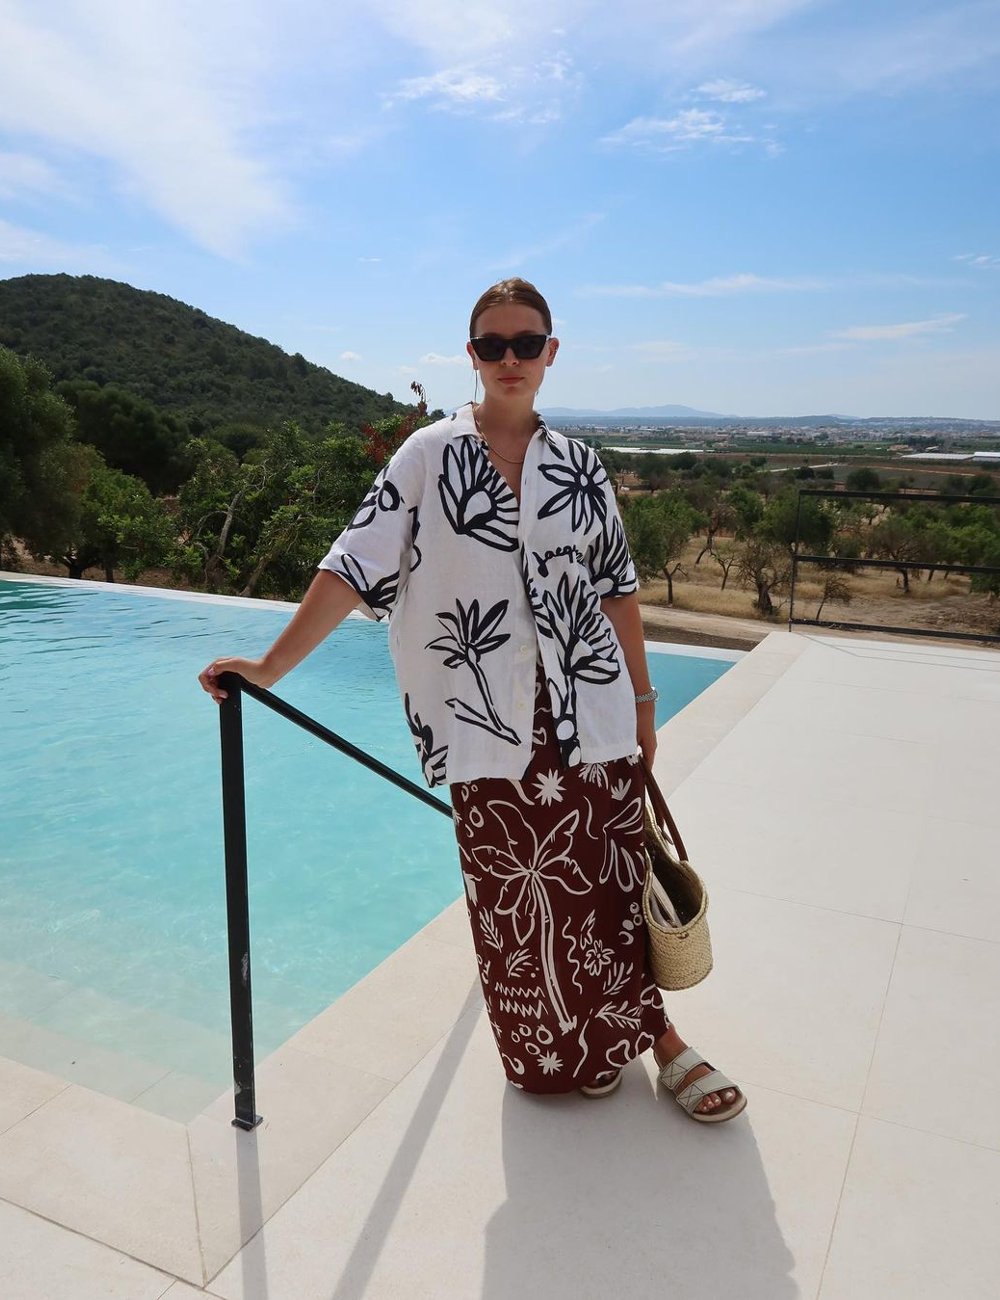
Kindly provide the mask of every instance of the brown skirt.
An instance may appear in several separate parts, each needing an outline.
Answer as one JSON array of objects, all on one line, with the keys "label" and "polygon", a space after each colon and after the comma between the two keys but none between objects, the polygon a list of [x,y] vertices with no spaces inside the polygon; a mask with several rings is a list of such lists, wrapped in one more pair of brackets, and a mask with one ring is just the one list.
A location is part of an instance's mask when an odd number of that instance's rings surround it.
[{"label": "brown skirt", "polygon": [[533,756],[521,780],[489,778],[451,786],[456,832],[472,930],[489,1019],[509,1082],[533,1093],[560,1093],[600,1081],[650,1047],[670,1026],[649,969],[641,897],[643,877],[643,780],[637,757],[563,768],[547,696],[540,679],[536,693]]}]

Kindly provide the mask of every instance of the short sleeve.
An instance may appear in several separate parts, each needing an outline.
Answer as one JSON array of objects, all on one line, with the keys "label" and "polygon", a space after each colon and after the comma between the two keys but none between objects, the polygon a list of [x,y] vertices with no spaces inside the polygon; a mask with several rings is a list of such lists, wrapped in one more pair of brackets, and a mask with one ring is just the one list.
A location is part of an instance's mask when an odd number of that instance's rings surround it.
[{"label": "short sleeve", "polygon": [[639,584],[610,480],[605,472],[602,487],[604,507],[602,524],[585,551],[585,558],[595,589],[601,599],[626,595],[637,591]]},{"label": "short sleeve", "polygon": [[416,542],[423,482],[423,459],[417,444],[407,439],[377,476],[351,521],[336,540],[318,567],[335,573],[355,589],[362,601],[362,612],[380,621],[391,614],[404,588],[408,575],[419,563],[420,557]]}]

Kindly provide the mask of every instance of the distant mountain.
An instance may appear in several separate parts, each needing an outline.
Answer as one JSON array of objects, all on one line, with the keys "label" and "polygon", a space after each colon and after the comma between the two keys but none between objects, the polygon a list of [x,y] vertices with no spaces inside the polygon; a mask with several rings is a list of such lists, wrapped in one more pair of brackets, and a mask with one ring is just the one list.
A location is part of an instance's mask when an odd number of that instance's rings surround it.
[{"label": "distant mountain", "polygon": [[33,354],[50,368],[56,381],[82,379],[126,389],[166,412],[184,416],[195,430],[237,421],[266,427],[291,418],[315,433],[334,420],[353,427],[407,409],[387,395],[380,395],[207,314],[167,296],[96,276],[28,275],[0,281],[0,343],[23,355]]},{"label": "distant mountain", "polygon": [[665,417],[722,420],[737,418],[699,410],[681,405],[656,406],[658,407],[622,408],[604,411],[557,407],[547,408],[541,412],[545,417],[568,418],[633,418],[648,419]]}]

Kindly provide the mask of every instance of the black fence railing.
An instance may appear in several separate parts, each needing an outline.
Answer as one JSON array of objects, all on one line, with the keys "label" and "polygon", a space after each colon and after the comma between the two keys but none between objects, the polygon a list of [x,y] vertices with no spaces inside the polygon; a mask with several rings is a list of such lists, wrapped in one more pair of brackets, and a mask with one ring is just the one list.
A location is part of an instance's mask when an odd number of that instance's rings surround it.
[{"label": "black fence railing", "polygon": [[924,558],[911,560],[886,558],[860,558],[800,553],[802,502],[804,498],[856,499],[898,505],[934,503],[942,507],[970,504],[1000,507],[1000,496],[984,495],[956,496],[948,494],[916,492],[872,492],[829,489],[804,488],[799,490],[792,558],[788,624],[851,631],[873,631],[904,635],[987,643],[1000,643],[1000,632],[969,631],[906,625],[809,618],[795,615],[796,588],[801,579],[799,571],[802,565],[813,564],[822,571],[850,573],[860,569],[891,570],[901,574],[931,570],[944,570],[949,573],[989,577],[1000,581],[1000,566],[964,564],[943,559]]},{"label": "black fence railing", "polygon": [[256,1110],[251,974],[245,783],[242,718],[242,697],[244,693],[451,819],[452,807],[275,695],[232,673],[224,673],[219,680],[228,697],[220,703],[220,724],[228,941],[235,1115],[233,1125],[249,1131],[262,1121]]}]

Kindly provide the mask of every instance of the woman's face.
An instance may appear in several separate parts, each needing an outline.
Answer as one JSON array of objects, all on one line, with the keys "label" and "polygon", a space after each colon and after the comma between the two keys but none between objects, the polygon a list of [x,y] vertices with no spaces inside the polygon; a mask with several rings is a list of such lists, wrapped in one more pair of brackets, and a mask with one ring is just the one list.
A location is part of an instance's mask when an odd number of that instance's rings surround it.
[{"label": "woman's face", "polygon": [[[541,386],[546,368],[552,364],[559,346],[558,339],[549,338],[540,355],[532,360],[519,360],[508,346],[500,361],[486,362],[476,356],[471,344],[466,345],[475,370],[479,371],[486,396],[493,402],[531,402]],[[486,308],[475,321],[475,335],[494,335],[509,339],[521,335],[543,335],[547,332],[541,313],[533,307],[517,303],[504,303]]]}]

